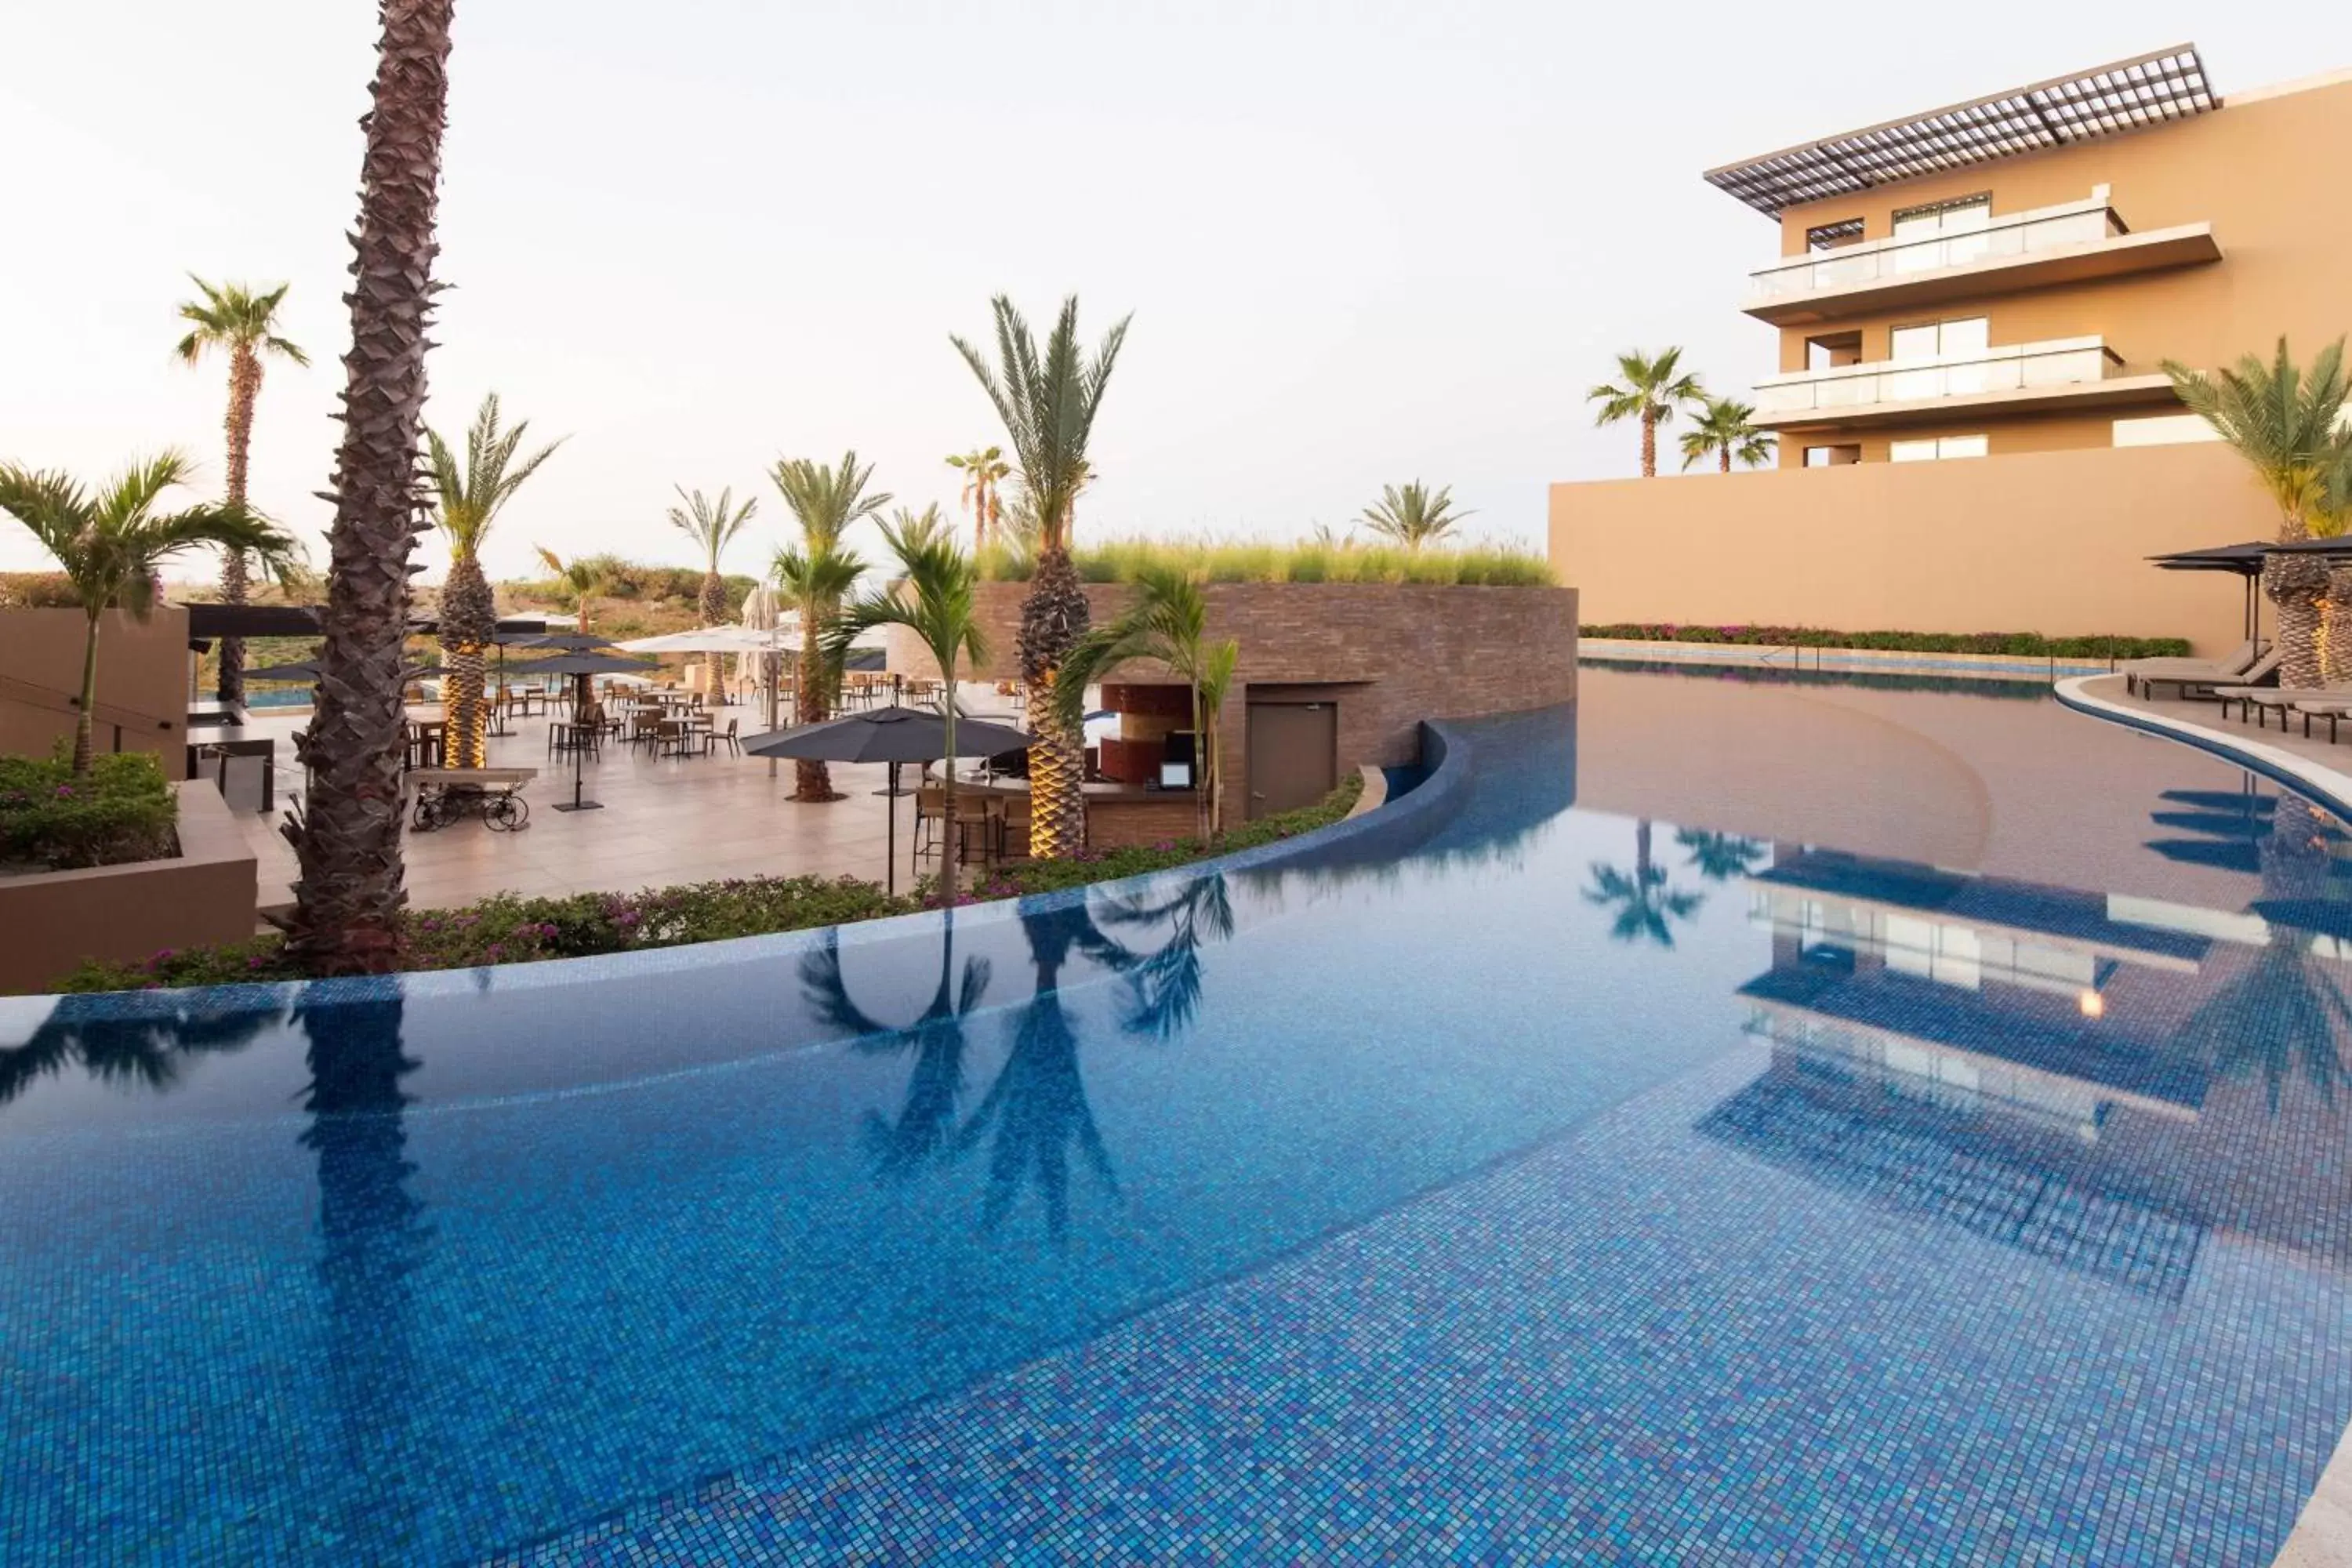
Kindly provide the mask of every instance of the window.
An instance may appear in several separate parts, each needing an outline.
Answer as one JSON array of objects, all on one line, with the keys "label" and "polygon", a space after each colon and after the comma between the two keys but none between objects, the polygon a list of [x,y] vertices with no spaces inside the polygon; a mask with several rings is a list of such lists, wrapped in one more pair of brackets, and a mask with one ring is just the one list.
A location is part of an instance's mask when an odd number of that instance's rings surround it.
[{"label": "window", "polygon": [[1898,238],[1981,228],[1990,221],[1990,193],[1899,209],[1893,214],[1892,231]]},{"label": "window", "polygon": [[1864,238],[1864,221],[1860,216],[1807,228],[1806,237],[1808,252],[1833,249],[1858,243]]},{"label": "window", "polygon": [[1989,318],[1979,317],[1895,328],[1890,334],[1890,358],[1897,361],[1980,354],[1989,351]]},{"label": "window", "polygon": [[1896,250],[1893,255],[1897,271],[1925,269],[1966,264],[1988,254],[1989,237],[1981,233],[1990,218],[1990,195],[1979,195],[1898,210],[1893,216],[1892,232],[1897,240],[1943,239],[1946,243],[1916,245]]},{"label": "window", "polygon": [[1803,449],[1804,467],[1820,468],[1856,465],[1861,461],[1861,449],[1858,444],[1826,446],[1809,446]]},{"label": "window", "polygon": [[1896,440],[1890,443],[1889,461],[1906,462],[1985,457],[1989,455],[1989,437],[1980,434]]},{"label": "window", "polygon": [[2191,414],[2116,418],[2113,423],[2113,445],[2116,447],[2136,447],[2212,441],[2221,439],[2219,434],[2201,416]]},{"label": "window", "polygon": [[1862,357],[1862,339],[1859,331],[1807,338],[1806,342],[1806,370],[1816,371],[1858,363]]}]

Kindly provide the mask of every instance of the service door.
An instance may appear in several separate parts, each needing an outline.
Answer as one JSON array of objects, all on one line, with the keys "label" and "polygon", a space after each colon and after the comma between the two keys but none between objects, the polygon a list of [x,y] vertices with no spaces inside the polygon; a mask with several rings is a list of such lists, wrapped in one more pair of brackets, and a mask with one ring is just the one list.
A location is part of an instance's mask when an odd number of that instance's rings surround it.
[{"label": "service door", "polygon": [[1328,794],[1337,784],[1337,705],[1329,702],[1294,703],[1254,702],[1247,705],[1247,816],[1252,819],[1311,805]]}]

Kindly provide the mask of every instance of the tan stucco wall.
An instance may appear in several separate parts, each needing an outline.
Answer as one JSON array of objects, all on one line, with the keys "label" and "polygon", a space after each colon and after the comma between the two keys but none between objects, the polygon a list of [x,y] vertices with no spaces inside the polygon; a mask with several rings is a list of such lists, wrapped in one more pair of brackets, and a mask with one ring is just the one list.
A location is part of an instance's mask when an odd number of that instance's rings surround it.
[{"label": "tan stucco wall", "polygon": [[213,784],[195,781],[178,784],[180,854],[176,858],[0,879],[0,992],[45,992],[86,959],[142,961],[160,950],[242,941],[255,934],[257,901],[257,861],[226,804]]},{"label": "tan stucco wall", "polygon": [[[1226,766],[1222,807],[1229,822],[1244,818],[1247,706],[1250,699],[1335,702],[1339,709],[1339,777],[1362,763],[1400,764],[1416,760],[1418,724],[1424,719],[1473,717],[1547,707],[1573,700],[1576,689],[1576,589],[1370,584],[1223,584],[1206,585],[1209,636],[1240,643],[1234,684],[1218,726]],[[978,605],[992,651],[980,678],[1006,679],[1017,672],[1016,633],[1025,583],[981,584]],[[931,660],[900,628],[892,628],[890,668],[918,677],[935,673]],[[1097,625],[1117,616],[1132,591],[1121,585],[1090,585],[1086,592]],[[1118,673],[1121,681],[1148,682],[1161,671],[1134,664]]]},{"label": "tan stucco wall", "polygon": [[1554,485],[1550,493],[1549,556],[1558,575],[1579,585],[1584,623],[1649,622],[1801,625],[1839,630],[2028,631],[2054,635],[2186,636],[2204,650],[2226,648],[2240,638],[2241,584],[2230,575],[2160,572],[2143,558],[2164,552],[2271,536],[2276,517],[2235,453],[2216,444],[2135,448],[2099,447],[1989,458]]},{"label": "tan stucco wall", "polygon": [[[189,658],[186,610],[178,606],[158,606],[144,624],[121,612],[108,612],[101,622],[98,658],[98,750],[136,749],[158,753],[167,777],[184,776]],[[12,609],[0,611],[0,753],[46,755],[58,738],[72,734],[85,648],[87,620],[78,609]]]},{"label": "tan stucco wall", "polygon": [[[2111,186],[2111,205],[2134,232],[2207,221],[2224,255],[2217,263],[1838,319],[1781,329],[1780,367],[1801,369],[1808,336],[1860,329],[1864,360],[1886,360],[1895,325],[1985,315],[1994,346],[2097,333],[2124,358],[2117,374],[2153,372],[2166,357],[2206,368],[2253,351],[2266,354],[2283,332],[2304,358],[2352,328],[2352,291],[2346,287],[2346,258],[2352,255],[2352,205],[2328,200],[2311,173],[2319,149],[2352,146],[2352,81],[2234,104],[2188,121],[1991,163],[1791,208],[1783,215],[1779,247],[1784,256],[1802,255],[1807,227],[1860,216],[1866,241],[1888,238],[1895,209],[1989,192],[1995,216],[2086,199],[2097,184]],[[2105,420],[2074,420],[2052,435],[2102,446],[2108,440]],[[1798,462],[1802,440],[1790,440],[1784,462]]]}]

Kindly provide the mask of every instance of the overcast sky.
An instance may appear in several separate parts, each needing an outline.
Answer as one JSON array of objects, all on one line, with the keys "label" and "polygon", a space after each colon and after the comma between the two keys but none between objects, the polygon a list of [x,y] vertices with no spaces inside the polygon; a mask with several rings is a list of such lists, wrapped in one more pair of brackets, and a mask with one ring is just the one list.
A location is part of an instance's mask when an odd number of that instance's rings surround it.
[{"label": "overcast sky", "polygon": [[[1742,392],[1772,364],[1771,331],[1737,312],[1746,273],[1775,254],[1772,226],[1699,180],[1705,167],[1909,111],[2192,39],[2222,94],[2352,63],[2352,12],[2339,6],[1974,4],[1959,15],[1906,7],[1484,4],[982,3],[464,0],[458,8],[442,218],[445,304],[430,366],[430,422],[454,435],[487,389],[566,447],[505,512],[486,553],[493,576],[523,571],[533,544],[687,563],[690,549],[661,521],[674,484],[761,493],[761,517],[729,564],[756,570],[786,521],[763,474],[778,455],[831,458],[855,446],[902,500],[955,502],[946,455],[1000,436],[947,334],[983,332],[989,295],[1004,289],[1039,318],[1076,289],[1090,337],[1129,310],[1135,322],[1099,424],[1084,531],[1290,535],[1351,518],[1390,480],[1449,482],[1483,535],[1539,542],[1547,482],[1632,472],[1633,432],[1593,430],[1581,395],[1621,348],[1679,343],[1714,389]],[[185,276],[291,282],[286,326],[315,364],[270,368],[254,439],[255,500],[310,537],[323,531],[347,321],[341,300],[375,22],[371,0],[36,0],[1,20],[0,132],[14,230],[0,241],[0,458],[95,476],[132,454],[182,445],[218,484],[225,368],[171,362]],[[22,531],[0,523],[0,569],[42,563]]]}]

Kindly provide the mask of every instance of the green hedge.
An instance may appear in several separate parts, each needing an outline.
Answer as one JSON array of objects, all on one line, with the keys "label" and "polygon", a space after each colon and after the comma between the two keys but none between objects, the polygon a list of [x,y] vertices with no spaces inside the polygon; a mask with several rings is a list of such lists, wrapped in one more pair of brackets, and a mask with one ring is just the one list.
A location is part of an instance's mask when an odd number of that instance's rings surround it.
[{"label": "green hedge", "polygon": [[0,861],[35,864],[52,869],[80,868],[160,858],[175,853],[176,803],[156,756],[142,752],[106,753],[94,757],[91,773],[82,779],[73,776],[62,745],[55,759],[0,756]]},{"label": "green hedge", "polygon": [[[404,970],[452,969],[663,948],[696,942],[832,925],[914,910],[915,900],[891,897],[872,882],[802,877],[737,879],[639,891],[528,898],[503,893],[458,909],[404,911],[399,932]],[[305,973],[287,955],[281,935],[270,933],[233,944],[160,952],[142,963],[87,963],[59,984],[63,992],[91,992],[302,979]]]},{"label": "green hedge", "polygon": [[[1077,545],[1072,552],[1073,564],[1082,582],[1106,584],[1133,581],[1146,568],[1172,569],[1206,583],[1404,583],[1446,585],[1549,586],[1557,581],[1544,556],[1512,547],[1434,545],[1418,552],[1376,543],[1278,543],[1181,539],[1116,539]],[[1034,575],[1034,562],[1024,550],[993,544],[980,552],[975,562],[985,581],[1027,581]]]},{"label": "green hedge", "polygon": [[1971,654],[2043,658],[2123,659],[2188,655],[2191,649],[2186,638],[2103,636],[2051,637],[2033,633],[1943,634],[1893,631],[1845,632],[1820,628],[1759,625],[1730,626],[1626,623],[1581,626],[1580,635],[1592,638],[1912,652]]}]

